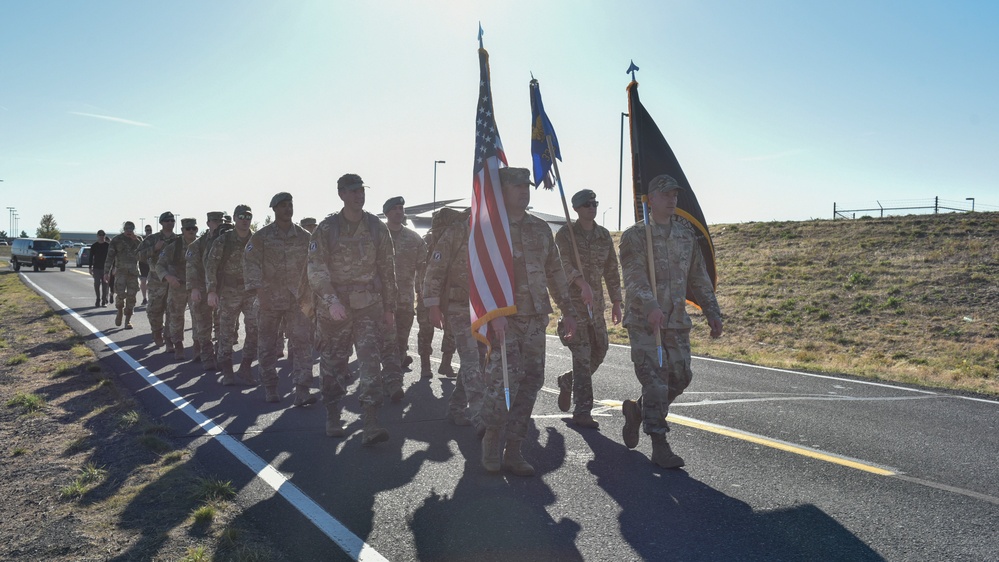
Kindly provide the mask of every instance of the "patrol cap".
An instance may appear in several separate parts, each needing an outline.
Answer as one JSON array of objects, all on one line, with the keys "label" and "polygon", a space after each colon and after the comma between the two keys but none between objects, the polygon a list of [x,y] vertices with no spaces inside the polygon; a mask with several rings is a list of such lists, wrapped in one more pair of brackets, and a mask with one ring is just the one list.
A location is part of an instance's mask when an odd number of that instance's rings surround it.
[{"label": "patrol cap", "polygon": [[401,196],[397,196],[389,199],[383,204],[383,213],[387,213],[390,209],[398,205],[405,205],[405,199]]},{"label": "patrol cap", "polygon": [[182,228],[187,228],[192,227],[197,228],[197,220],[194,218],[184,218],[181,220]]},{"label": "patrol cap", "polygon": [[249,206],[244,204],[236,205],[233,215],[235,218],[239,219],[241,215],[248,215],[244,218],[252,219],[252,212]]},{"label": "patrol cap", "polygon": [[173,213],[169,211],[167,211],[162,213],[159,217],[159,222],[161,223],[169,221],[175,220],[175,217]]},{"label": "patrol cap", "polygon": [[311,226],[315,226],[317,224],[317,220],[315,218],[309,217],[308,217],[301,219],[300,224],[303,228]]},{"label": "patrol cap", "polygon": [[337,181],[338,190],[346,189],[351,191],[355,191],[367,187],[359,175],[351,173],[347,173],[340,177]]},{"label": "patrol cap", "polygon": [[103,229],[99,229],[97,233],[98,236],[105,236],[106,233],[105,232]]},{"label": "patrol cap", "polygon": [[232,217],[233,216],[225,214],[227,215],[223,215],[223,222],[231,224],[232,222]]},{"label": "patrol cap", "polygon": [[271,208],[275,208],[279,204],[284,201],[292,201],[292,194],[285,192],[281,192],[274,195],[271,200],[269,206]]},{"label": "patrol cap", "polygon": [[207,221],[222,221],[224,216],[224,212],[220,211],[207,212]]},{"label": "patrol cap", "polygon": [[530,170],[523,168],[506,167],[500,169],[498,173],[502,186],[531,185],[535,185],[530,179]]},{"label": "patrol cap", "polygon": [[649,182],[647,194],[651,195],[654,191],[660,191],[669,192],[669,191],[682,189],[673,177],[667,174],[662,174],[655,177]]},{"label": "patrol cap", "polygon": [[596,196],[595,192],[589,189],[584,189],[572,195],[571,202],[573,207],[576,208],[581,206],[585,203],[596,200]]},{"label": "patrol cap", "polygon": [[123,226],[124,231],[134,231],[135,227],[134,222],[130,221],[126,221]]}]

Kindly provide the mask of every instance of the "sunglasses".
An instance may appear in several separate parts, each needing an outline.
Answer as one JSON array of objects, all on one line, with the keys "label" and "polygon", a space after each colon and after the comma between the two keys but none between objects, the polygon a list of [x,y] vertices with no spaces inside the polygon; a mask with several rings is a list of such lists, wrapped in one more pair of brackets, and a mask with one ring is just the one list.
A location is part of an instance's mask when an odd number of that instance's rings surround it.
[{"label": "sunglasses", "polygon": [[171,223],[175,222],[175,219],[165,219],[159,222],[162,222],[160,223],[167,222]]},{"label": "sunglasses", "polygon": [[195,226],[190,226],[188,227],[184,227],[184,230],[189,231],[197,231],[199,227]]},{"label": "sunglasses", "polygon": [[585,208],[597,208],[598,206],[598,202],[596,201],[588,201],[588,202],[581,204],[580,207]]},{"label": "sunglasses", "polygon": [[252,218],[252,214],[248,213],[244,213],[246,214],[237,214],[235,218],[239,220],[251,220]]}]

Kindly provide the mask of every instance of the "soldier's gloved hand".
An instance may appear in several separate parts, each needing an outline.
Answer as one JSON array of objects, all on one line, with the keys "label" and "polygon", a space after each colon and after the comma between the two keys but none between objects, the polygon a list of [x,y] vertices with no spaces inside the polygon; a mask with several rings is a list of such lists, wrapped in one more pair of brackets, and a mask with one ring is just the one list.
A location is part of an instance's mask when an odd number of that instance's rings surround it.
[{"label": "soldier's gloved hand", "polygon": [[661,309],[657,307],[649,313],[647,318],[650,329],[655,330],[660,329],[665,319],[665,316]]},{"label": "soldier's gloved hand", "polygon": [[433,305],[429,307],[428,311],[430,323],[434,326],[439,329],[444,329],[444,317],[439,305]]},{"label": "soldier's gloved hand", "polygon": [[505,329],[507,325],[507,321],[506,317],[502,316],[489,321],[490,331],[494,339],[493,343],[500,344],[504,341],[505,333]]},{"label": "soldier's gloved hand", "polygon": [[341,321],[346,320],[347,316],[346,314],[346,310],[342,303],[337,302],[331,305],[330,305],[328,310],[330,315],[333,320],[337,321]]},{"label": "soldier's gloved hand", "polygon": [[562,323],[564,331],[564,340],[570,341],[573,339],[577,329],[577,324],[573,316],[569,315],[565,315],[562,319]]},{"label": "soldier's gloved hand", "polygon": [[212,308],[218,308],[219,302],[218,294],[213,291],[208,293],[207,304]]},{"label": "soldier's gloved hand", "polygon": [[197,304],[201,302],[202,298],[201,292],[198,288],[194,288],[191,292],[190,297],[190,302]]},{"label": "soldier's gloved hand", "polygon": [[722,321],[719,317],[715,319],[709,319],[708,323],[711,329],[710,336],[712,338],[717,338],[721,336],[723,328],[722,325]]}]

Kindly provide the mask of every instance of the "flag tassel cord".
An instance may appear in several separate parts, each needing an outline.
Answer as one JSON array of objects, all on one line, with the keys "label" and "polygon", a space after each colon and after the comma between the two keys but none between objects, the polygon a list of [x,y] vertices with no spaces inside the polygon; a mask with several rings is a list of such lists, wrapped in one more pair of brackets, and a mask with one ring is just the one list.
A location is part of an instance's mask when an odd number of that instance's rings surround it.
[{"label": "flag tassel cord", "polygon": [[[569,232],[577,268],[584,280],[583,270],[577,244],[570,217],[562,183],[556,158],[551,135],[546,135],[548,147],[548,152],[552,157],[552,161],[556,182],[558,186],[561,200],[566,221],[566,225]],[[587,304],[587,311],[590,319],[593,318],[592,304]]]},{"label": "flag tassel cord", "polygon": [[504,329],[501,341],[501,349],[502,365],[504,384],[504,390],[507,409],[508,413],[511,408],[510,388],[508,368],[507,358],[506,337],[506,332]]}]

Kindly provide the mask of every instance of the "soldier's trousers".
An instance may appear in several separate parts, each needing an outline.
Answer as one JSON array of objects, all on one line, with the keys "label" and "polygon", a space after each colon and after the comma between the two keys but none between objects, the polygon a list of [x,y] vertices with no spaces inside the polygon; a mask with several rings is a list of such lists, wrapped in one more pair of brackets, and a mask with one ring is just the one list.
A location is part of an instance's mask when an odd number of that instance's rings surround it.
[{"label": "soldier's trousers", "polygon": [[167,284],[168,290],[166,308],[166,325],[169,331],[169,339],[173,342],[182,344],[184,340],[185,320],[185,312],[189,296],[189,292],[184,285],[177,287],[172,287]]},{"label": "soldier's trousers", "polygon": [[381,361],[385,391],[390,394],[403,386],[402,358],[408,349],[408,339],[415,313],[411,306],[398,305],[394,313],[395,324],[394,328],[383,332],[381,351]]},{"label": "soldier's trousers", "polygon": [[139,290],[139,283],[137,274],[118,270],[114,277],[115,291],[115,305],[118,310],[123,310],[126,315],[131,315],[136,303],[136,295]]},{"label": "soldier's trousers", "polygon": [[[426,355],[428,356],[432,354],[432,344],[435,327],[430,322],[428,309],[421,304],[417,306],[418,340],[417,350],[420,356]],[[442,338],[442,346],[441,350],[443,354],[453,354],[456,349],[456,345],[453,333],[445,320],[445,326]]]},{"label": "soldier's trousers", "polygon": [[538,392],[544,384],[546,331],[549,319],[547,314],[535,315],[516,315],[507,317],[506,338],[507,362],[511,406],[509,412],[506,408],[501,344],[494,341],[486,369],[486,390],[481,410],[481,419],[486,427],[497,429],[506,426],[508,439],[525,439]]},{"label": "soldier's trousers", "polygon": [[258,350],[262,381],[265,386],[274,386],[278,385],[277,363],[279,354],[278,343],[279,332],[283,328],[290,342],[288,347],[293,363],[292,382],[297,385],[309,385],[312,379],[311,336],[308,319],[294,301],[290,308],[282,310],[260,308],[258,314]]},{"label": "soldier's trousers", "polygon": [[243,361],[257,359],[258,327],[257,321],[258,313],[258,306],[256,296],[247,292],[241,288],[223,288],[219,298],[219,311],[221,329],[218,359],[220,363],[227,360],[231,360],[237,337],[238,317],[242,313],[246,334],[242,351],[242,357]]},{"label": "soldier's trousers", "polygon": [[577,324],[577,331],[568,346],[572,355],[573,388],[572,393],[574,404],[573,414],[591,412],[593,404],[592,376],[602,363],[606,356],[609,345],[609,341],[605,321],[602,315],[595,315],[594,318]]},{"label": "soldier's trousers", "polygon": [[195,341],[200,342],[203,349],[208,350],[212,344],[213,310],[207,303],[204,297],[196,304],[191,302],[190,307],[192,319],[192,336]]},{"label": "soldier's trousers", "polygon": [[346,393],[348,373],[348,361],[354,348],[357,352],[359,371],[358,397],[362,406],[378,406],[382,402],[384,390],[381,368],[380,352],[385,328],[383,318],[384,308],[378,303],[362,309],[347,309],[347,319],[334,322],[327,312],[321,309],[317,312],[319,331],[320,370],[323,404],[336,406]]},{"label": "soldier's trousers", "polygon": [[643,429],[646,434],[664,434],[669,431],[666,421],[669,406],[687,387],[692,380],[689,330],[661,329],[663,349],[663,367],[659,366],[658,353],[655,332],[643,327],[637,328],[627,327],[631,344],[631,354],[637,378],[642,386],[642,395]]},{"label": "soldier's trousers", "polygon": [[[168,283],[158,280],[153,273],[147,278],[147,296],[148,302],[146,308],[147,316],[150,326],[151,331],[154,333],[164,331],[165,317],[169,287]],[[169,330],[169,326],[166,326],[166,338],[170,337]]]},{"label": "soldier's trousers", "polygon": [[481,424],[481,410],[485,392],[486,382],[481,366],[478,342],[471,332],[469,308],[465,306],[457,309],[449,307],[447,321],[448,325],[454,327],[454,337],[456,345],[456,349],[460,359],[460,367],[454,390],[448,402],[449,413],[465,412],[467,406],[467,416],[477,425]]}]

